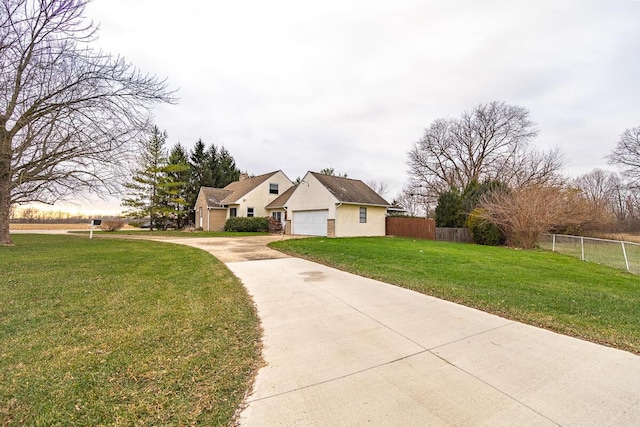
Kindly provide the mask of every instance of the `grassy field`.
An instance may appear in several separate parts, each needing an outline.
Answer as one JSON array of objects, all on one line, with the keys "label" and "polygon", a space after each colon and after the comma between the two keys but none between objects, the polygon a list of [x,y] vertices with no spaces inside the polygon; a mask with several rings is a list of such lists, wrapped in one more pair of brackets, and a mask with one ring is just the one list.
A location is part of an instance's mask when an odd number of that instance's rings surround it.
[{"label": "grassy field", "polygon": [[555,251],[559,253],[565,254],[580,258],[584,256],[584,260],[627,271],[627,266],[629,272],[640,275],[640,243],[627,240],[624,244],[624,252],[620,240],[583,238],[576,236],[571,236],[555,235],[555,244],[553,235],[545,235],[539,243],[539,247],[546,250],[553,250],[555,245]]},{"label": "grassy field", "polygon": [[188,247],[137,240],[81,239],[74,236],[16,235],[12,236],[15,246],[0,248],[0,419],[0,425],[76,425],[227,425],[232,419],[260,363],[260,328],[253,304],[236,278],[210,254]]},{"label": "grassy field", "polygon": [[361,275],[383,281],[537,326],[640,354],[640,278],[619,270],[581,261],[570,256],[538,250],[525,251],[506,248],[386,237],[338,239],[317,238],[279,241],[269,245],[275,249]]}]

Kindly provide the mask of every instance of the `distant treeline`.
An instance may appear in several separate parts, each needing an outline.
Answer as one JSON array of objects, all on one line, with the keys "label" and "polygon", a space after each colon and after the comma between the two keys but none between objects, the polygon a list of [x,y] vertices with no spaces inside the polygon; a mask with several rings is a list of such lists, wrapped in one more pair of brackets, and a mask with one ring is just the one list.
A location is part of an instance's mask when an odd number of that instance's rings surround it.
[{"label": "distant treeline", "polygon": [[118,219],[118,216],[108,215],[93,215],[73,214],[62,211],[44,211],[34,208],[24,208],[22,209],[15,209],[10,218],[10,223],[20,224],[27,223],[58,224],[72,224],[88,222],[93,218],[97,218],[105,220],[114,219]]}]

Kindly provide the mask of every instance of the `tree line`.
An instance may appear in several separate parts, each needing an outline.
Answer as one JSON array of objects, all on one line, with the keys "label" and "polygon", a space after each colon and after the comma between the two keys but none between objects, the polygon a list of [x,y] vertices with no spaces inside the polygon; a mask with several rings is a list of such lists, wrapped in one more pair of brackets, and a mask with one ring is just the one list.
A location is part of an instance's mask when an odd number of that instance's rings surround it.
[{"label": "tree line", "polygon": [[223,147],[219,148],[214,143],[207,147],[200,138],[189,153],[179,142],[168,151],[165,147],[168,136],[166,131],[161,131],[157,126],[153,126],[147,139],[141,141],[135,168],[131,172],[132,180],[125,185],[126,195],[121,204],[125,208],[124,216],[148,221],[148,225],[151,229],[182,228],[194,222],[193,209],[201,186],[221,188],[239,179],[240,171],[236,166],[233,156]]},{"label": "tree line", "polygon": [[457,118],[439,119],[432,123],[408,153],[410,180],[395,201],[411,214],[435,217],[437,227],[468,227],[475,241],[484,244],[506,244],[529,248],[535,246],[541,234],[547,232],[582,234],[599,234],[615,231],[640,231],[640,127],[626,130],[608,157],[609,163],[623,167],[619,173],[598,169],[574,179],[563,176],[564,154],[557,148],[545,151],[532,146],[538,131],[526,108],[495,101],[479,105]]}]

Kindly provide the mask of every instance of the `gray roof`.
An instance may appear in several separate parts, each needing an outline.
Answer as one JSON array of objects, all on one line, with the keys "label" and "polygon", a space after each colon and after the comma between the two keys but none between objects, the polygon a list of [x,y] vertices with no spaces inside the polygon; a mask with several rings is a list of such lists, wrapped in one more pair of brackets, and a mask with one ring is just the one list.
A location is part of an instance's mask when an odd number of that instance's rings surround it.
[{"label": "gray roof", "polygon": [[312,172],[310,172],[316,179],[332,193],[340,203],[357,204],[362,204],[378,206],[389,206],[390,204],[362,181]]},{"label": "gray roof", "polygon": [[270,203],[266,206],[266,209],[274,209],[283,208],[285,207],[288,200],[293,192],[296,188],[295,184],[289,188]]},{"label": "gray roof", "polygon": [[222,189],[209,187],[201,187],[204,192],[208,207],[223,207],[227,205],[238,203],[238,200],[267,180],[272,176],[279,172],[279,171],[268,173],[254,177],[232,182]]},{"label": "gray roof", "polygon": [[224,189],[225,190],[231,191],[231,194],[224,199],[225,204],[232,204],[237,203],[238,200],[267,180],[274,175],[279,171],[273,172],[242,180],[233,182],[227,185]]},{"label": "gray roof", "polygon": [[232,194],[232,192],[228,190],[209,187],[201,187],[202,192],[203,191],[207,205],[207,207],[223,207],[225,203],[223,202],[226,198]]}]

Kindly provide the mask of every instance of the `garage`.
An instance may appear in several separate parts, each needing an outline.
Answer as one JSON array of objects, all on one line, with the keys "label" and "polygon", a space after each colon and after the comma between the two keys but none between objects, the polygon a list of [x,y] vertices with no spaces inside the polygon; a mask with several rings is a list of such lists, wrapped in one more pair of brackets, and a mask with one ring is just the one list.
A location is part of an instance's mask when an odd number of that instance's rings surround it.
[{"label": "garage", "polygon": [[293,227],[292,234],[303,235],[323,236],[327,236],[327,228],[328,210],[315,210],[311,211],[293,211]]}]

